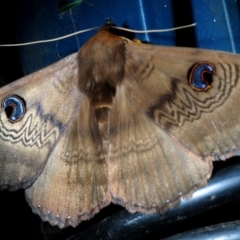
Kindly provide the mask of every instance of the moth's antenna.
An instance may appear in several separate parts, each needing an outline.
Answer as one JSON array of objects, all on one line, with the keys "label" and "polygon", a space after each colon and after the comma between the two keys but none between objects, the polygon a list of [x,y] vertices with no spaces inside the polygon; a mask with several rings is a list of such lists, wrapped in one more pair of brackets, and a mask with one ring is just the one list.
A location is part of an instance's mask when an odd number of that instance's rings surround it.
[{"label": "moth's antenna", "polygon": [[92,27],[94,28],[84,29],[86,30],[81,30],[71,34],[66,35],[61,37],[45,40],[41,40],[27,43],[11,44],[6,44],[0,45],[0,47],[8,47],[19,46],[23,46],[35,44],[50,42],[61,40],[78,34],[94,30],[95,29],[100,28],[98,27]]},{"label": "moth's antenna", "polygon": [[173,31],[186,28],[195,26],[197,24],[195,23],[192,24],[178,27],[166,29],[162,29],[146,30],[135,30],[119,27],[111,26],[111,28],[113,28],[126,31],[136,33],[147,33],[160,32],[164,32]]}]

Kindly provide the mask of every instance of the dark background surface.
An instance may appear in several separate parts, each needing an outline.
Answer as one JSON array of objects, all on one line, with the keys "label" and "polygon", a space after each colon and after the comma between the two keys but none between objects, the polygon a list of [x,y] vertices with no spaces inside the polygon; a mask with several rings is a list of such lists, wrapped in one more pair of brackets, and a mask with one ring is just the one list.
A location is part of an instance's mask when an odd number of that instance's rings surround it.
[{"label": "dark background surface", "polygon": [[[19,43],[54,38],[83,29],[102,25],[106,18],[110,18],[116,25],[136,29],[162,29],[180,26],[196,22],[198,26],[188,29],[180,30],[175,32],[147,34],[136,34],[131,36],[148,43],[175,46],[187,46],[228,51],[236,53],[240,53],[240,23],[239,15],[240,5],[238,1],[213,1],[209,0],[187,1],[172,1],[168,0],[158,1],[134,1],[124,0],[120,1],[104,0],[87,0],[62,14],[58,13],[57,3],[53,0],[46,1],[38,0],[9,1],[1,2],[0,26],[1,28],[0,43]],[[2,85],[48,65],[78,50],[85,41],[97,31],[93,31],[68,39],[56,42],[22,47],[0,47],[1,66],[0,71],[0,81]],[[2,236],[8,236],[2,239],[13,239],[17,236],[23,239],[43,239],[40,218],[32,212],[25,199],[23,189],[16,192],[0,191],[0,210],[1,214],[0,223]],[[217,209],[177,223],[153,235],[156,240],[180,232],[216,223],[240,219],[239,201],[232,203],[229,199],[230,203]],[[79,229],[69,229],[55,234],[55,239],[65,239],[73,234],[87,229],[110,215],[122,210],[121,207],[112,205],[103,210],[91,220],[80,224]],[[237,158],[228,161],[215,164],[215,171],[238,162]],[[49,227],[44,223],[44,232]],[[142,240],[146,237],[143,233]],[[59,232],[55,228],[53,232]]]}]

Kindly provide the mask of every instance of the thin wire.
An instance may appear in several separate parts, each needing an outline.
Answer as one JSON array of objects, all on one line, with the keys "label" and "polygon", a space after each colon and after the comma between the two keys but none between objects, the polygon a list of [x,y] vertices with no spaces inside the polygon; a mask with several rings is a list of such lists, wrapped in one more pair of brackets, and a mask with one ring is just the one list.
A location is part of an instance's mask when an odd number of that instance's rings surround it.
[{"label": "thin wire", "polygon": [[[61,37],[45,40],[41,40],[27,43],[11,44],[6,44],[0,45],[0,47],[8,47],[19,46],[23,46],[35,44],[50,42],[56,41],[71,37],[72,36],[74,36],[78,34],[94,30],[95,29],[100,28],[98,27],[95,27],[87,29],[78,31],[74,33],[66,35]],[[113,28],[130,32],[139,33],[148,33],[159,32],[163,32],[172,31],[185,28],[191,27],[196,25],[196,23],[195,23],[188,25],[174,28],[158,30],[157,29],[153,30],[133,30],[125,28],[120,27],[110,26]]]},{"label": "thin wire", "polygon": [[35,44],[50,42],[61,40],[69,37],[74,36],[78,34],[94,30],[95,29],[100,28],[98,27],[93,27],[95,28],[91,28],[75,32],[75,33],[70,34],[60,37],[46,40],[42,40],[26,43],[12,44],[8,44],[0,45],[0,47],[6,47],[19,46],[23,46]]},{"label": "thin wire", "polygon": [[115,28],[117,29],[126,31],[130,32],[139,33],[147,33],[160,32],[164,32],[177,30],[185,28],[192,27],[196,25],[196,23],[194,23],[192,24],[179,27],[166,29],[158,30],[159,29],[151,30],[133,30],[125,28],[119,27],[113,27],[111,28]]}]

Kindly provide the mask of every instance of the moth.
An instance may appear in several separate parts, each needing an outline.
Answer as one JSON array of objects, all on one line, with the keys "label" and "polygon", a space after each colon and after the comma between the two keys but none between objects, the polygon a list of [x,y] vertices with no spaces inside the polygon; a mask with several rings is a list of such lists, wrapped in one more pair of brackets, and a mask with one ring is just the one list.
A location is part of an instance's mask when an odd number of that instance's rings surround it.
[{"label": "moth", "polygon": [[239,155],[240,143],[240,115],[235,113],[239,102],[239,90],[240,56],[228,53],[179,47],[166,47],[140,43],[113,34],[110,27],[105,25],[91,38],[87,41],[77,54],[73,54],[48,67],[27,76],[0,89],[1,108],[0,115],[0,181],[1,189],[15,190],[26,187],[26,198],[33,211],[41,216],[42,220],[47,221],[62,228],[68,226],[77,226],[80,222],[91,218],[103,208],[112,202],[123,206],[131,212],[161,213],[178,204],[182,198],[190,197],[196,188],[206,185],[212,171],[212,161],[223,160],[235,155]]}]

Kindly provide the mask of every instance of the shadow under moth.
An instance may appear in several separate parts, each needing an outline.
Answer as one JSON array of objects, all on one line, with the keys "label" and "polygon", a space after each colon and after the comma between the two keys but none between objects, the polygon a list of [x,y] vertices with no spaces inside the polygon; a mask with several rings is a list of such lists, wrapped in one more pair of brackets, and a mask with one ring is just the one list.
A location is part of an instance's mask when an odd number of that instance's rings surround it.
[{"label": "shadow under moth", "polygon": [[88,40],[77,54],[73,54],[56,63],[4,87],[0,91],[1,106],[0,115],[0,188],[14,190],[26,187],[26,198],[35,213],[39,214],[43,220],[60,227],[77,226],[80,222],[91,218],[103,208],[112,202],[123,206],[131,212],[161,213],[178,204],[182,198],[190,197],[195,188],[206,185],[212,171],[212,161],[225,159],[239,154],[240,144],[240,119],[235,107],[239,100],[240,85],[239,81],[240,65],[240,56],[228,53],[179,47],[167,47],[138,43],[111,33],[109,26],[102,26],[98,33]]}]

